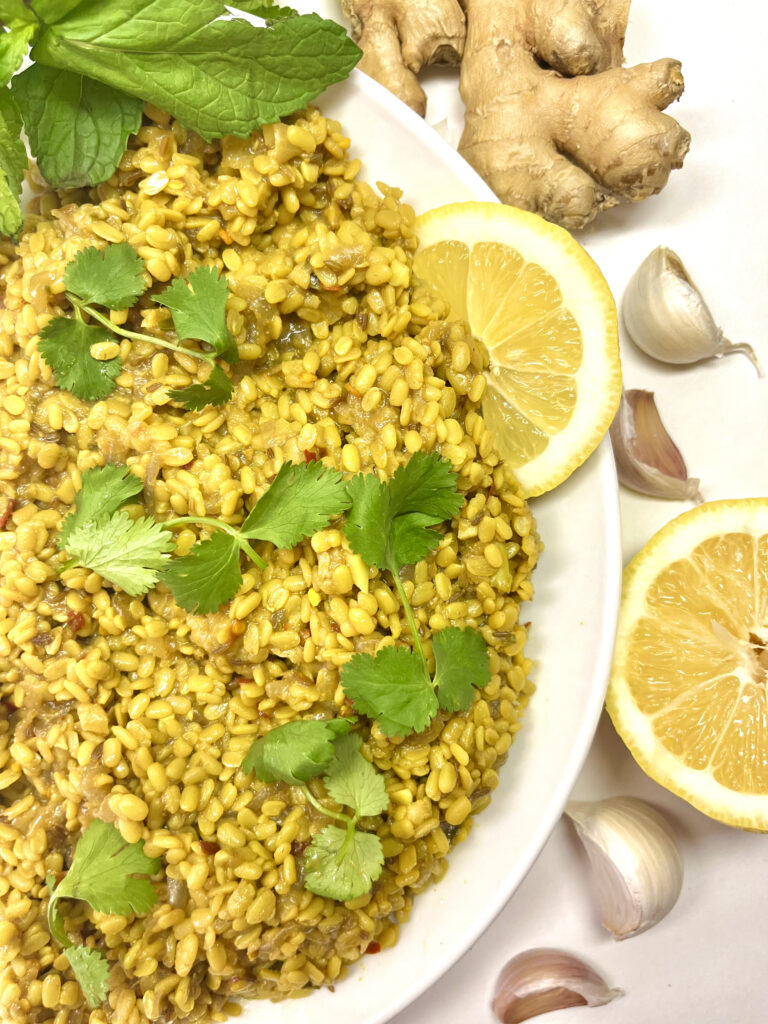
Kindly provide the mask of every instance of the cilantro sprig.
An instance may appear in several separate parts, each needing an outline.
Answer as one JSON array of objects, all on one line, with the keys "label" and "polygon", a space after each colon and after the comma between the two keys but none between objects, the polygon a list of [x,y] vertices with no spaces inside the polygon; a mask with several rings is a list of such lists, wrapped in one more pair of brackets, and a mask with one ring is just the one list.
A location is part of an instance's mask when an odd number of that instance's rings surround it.
[{"label": "cilantro sprig", "polygon": [[[241,552],[260,569],[267,564],[252,546],[254,541],[265,541],[287,550],[326,526],[349,506],[349,499],[340,474],[318,462],[298,465],[286,462],[239,527],[213,517],[183,516],[159,522],[150,514],[132,518],[122,506],[140,493],[144,485],[126,467],[110,464],[84,472],[74,511],[64,519],[57,545],[70,557],[61,570],[81,565],[94,571],[133,596],[141,596],[161,581],[167,585],[179,605],[187,611],[201,614],[215,611],[235,596],[243,581],[240,565]],[[215,531],[211,537],[196,543],[186,555],[171,559],[175,545],[173,528],[192,525],[208,526]]]},{"label": "cilantro sprig", "polygon": [[[313,14],[300,16],[289,7],[277,7],[269,0],[244,0],[237,6],[266,21],[260,26],[219,0],[131,0],[35,0],[34,5],[15,0],[0,0],[0,56],[0,233],[16,234],[23,224],[19,201],[27,154],[20,136],[22,118],[32,153],[46,178],[56,187],[78,187],[106,181],[118,166],[130,134],[139,130],[144,102],[150,102],[208,140],[229,135],[246,137],[256,128],[299,110],[333,83],[345,79],[362,54],[342,26]],[[34,64],[8,82],[30,49]]]},{"label": "cilantro sprig", "polygon": [[186,280],[178,279],[153,299],[170,311],[178,339],[195,339],[209,345],[212,351],[186,348],[166,338],[132,331],[112,322],[99,306],[113,311],[131,307],[145,293],[144,263],[127,242],[82,249],[66,267],[64,277],[66,296],[74,310],[74,317],[61,316],[53,318],[41,331],[38,349],[45,362],[52,368],[57,384],[84,400],[100,400],[112,393],[122,368],[121,358],[98,359],[90,353],[93,345],[118,338],[144,342],[197,359],[210,366],[210,373],[206,381],[170,392],[170,397],[189,410],[201,410],[207,405],[223,405],[231,396],[234,386],[215,360],[219,357],[230,363],[238,359],[236,343],[226,325],[227,282],[214,267],[200,267],[191,272]]},{"label": "cilantro sprig", "polygon": [[86,901],[96,912],[108,914],[145,914],[157,901],[156,889],[148,879],[135,876],[156,874],[161,869],[161,860],[146,857],[142,843],[127,843],[114,825],[94,818],[79,839],[71,865],[65,876],[59,883],[51,873],[45,878],[49,891],[47,918],[50,933],[62,946],[89,1005],[95,1008],[107,998],[110,966],[102,951],[71,940],[61,912],[60,901],[66,899]]},{"label": "cilantro sprig", "polygon": [[[304,720],[278,726],[252,744],[241,766],[245,773],[253,773],[264,782],[281,782],[300,787],[314,808],[338,824],[329,824],[315,834],[304,856],[304,885],[310,892],[339,901],[353,900],[367,893],[381,873],[385,861],[381,841],[375,833],[363,831],[357,827],[361,818],[382,814],[388,806],[388,797],[383,777],[361,752],[362,737],[349,731],[357,719]],[[310,779],[323,777],[326,795],[337,804],[350,809],[351,814],[336,810],[318,799],[307,784]]]},{"label": "cilantro sprig", "polygon": [[491,678],[489,657],[482,636],[471,628],[451,627],[433,634],[432,643],[436,673],[431,674],[414,614],[399,574],[403,567],[423,559],[439,545],[441,535],[433,528],[456,514],[464,502],[449,464],[435,453],[417,453],[385,483],[373,475],[358,474],[348,484],[352,504],[344,529],[351,548],[371,565],[390,571],[404,610],[415,648],[385,647],[375,656],[359,653],[354,655],[341,671],[342,686],[357,711],[376,720],[384,735],[403,735],[426,728],[441,708],[450,711],[466,710],[471,704],[475,688],[487,685]]}]

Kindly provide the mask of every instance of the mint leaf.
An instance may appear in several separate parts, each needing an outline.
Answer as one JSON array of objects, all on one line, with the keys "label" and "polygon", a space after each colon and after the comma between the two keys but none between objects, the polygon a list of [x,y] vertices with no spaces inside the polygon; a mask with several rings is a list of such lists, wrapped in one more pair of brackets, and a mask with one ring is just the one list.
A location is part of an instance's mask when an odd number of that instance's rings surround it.
[{"label": "mint leaf", "polygon": [[59,21],[81,4],[81,0],[32,0],[35,12],[39,19],[48,25],[52,25]]},{"label": "mint leaf", "polygon": [[270,783],[281,781],[293,785],[300,785],[312,778],[323,774],[334,754],[334,742],[341,742],[337,738],[348,732],[357,719],[352,717],[347,719],[307,720],[293,721],[277,727],[253,742],[240,767],[245,774],[254,773],[259,780]]},{"label": "mint leaf", "polygon": [[285,6],[279,6],[267,0],[237,0],[239,1],[228,5],[236,9],[250,14],[255,17],[262,18],[267,20],[288,17],[297,17],[298,13],[295,9]]},{"label": "mint leaf", "polygon": [[49,321],[40,333],[38,348],[40,355],[51,368],[58,386],[87,401],[103,399],[114,391],[123,364],[119,357],[105,361],[93,359],[89,349],[95,343],[113,340],[112,334],[103,327],[86,324],[77,318],[57,317]]},{"label": "mint leaf", "polygon": [[385,861],[379,836],[349,828],[345,830],[334,825],[328,825],[314,836],[305,854],[304,865],[304,886],[310,891],[318,895],[340,901],[353,900],[370,891],[373,882],[380,876]]},{"label": "mint leaf", "polygon": [[165,567],[174,545],[172,535],[152,519],[143,517],[133,521],[125,511],[118,511],[110,517],[93,520],[71,530],[66,540],[66,551],[72,561],[97,573],[132,596],[141,596],[158,583],[160,570]]},{"label": "mint leaf", "polygon": [[144,276],[145,264],[128,242],[108,245],[102,250],[92,245],[80,250],[65,268],[64,279],[66,290],[87,304],[94,303],[103,305],[112,310],[121,310],[133,305],[146,290]]},{"label": "mint leaf", "polygon": [[329,85],[346,78],[362,54],[340,25],[312,15],[276,20],[271,27],[258,28],[243,19],[219,20],[225,5],[204,0],[174,4],[172,18],[167,5],[155,0],[87,0],[65,19],[42,33],[32,52],[33,59],[91,77],[161,107],[207,140],[229,134],[245,138],[257,127],[300,109]]},{"label": "mint leaf", "polygon": [[341,669],[341,683],[355,710],[377,721],[382,733],[391,736],[403,736],[413,731],[419,732],[426,728],[438,710],[438,699],[417,653],[405,647],[384,647],[375,657],[365,654],[357,654]]},{"label": "mint leaf", "polygon": [[302,540],[327,527],[331,519],[341,514],[349,505],[349,499],[340,474],[317,461],[302,464],[284,463],[270,486],[251,511],[242,525],[241,532],[244,537],[269,541],[279,548],[290,549]]},{"label": "mint leaf", "polygon": [[192,411],[200,411],[210,405],[216,406],[226,403],[232,395],[234,388],[232,383],[221,368],[217,365],[213,364],[209,375],[205,382],[193,384],[181,389],[174,389],[169,392],[169,397],[180,404],[186,409]]},{"label": "mint leaf", "polygon": [[28,161],[25,147],[20,136],[22,124],[20,112],[8,88],[0,88],[0,234],[15,235],[21,230],[23,219],[20,204],[21,188]]},{"label": "mint leaf", "polygon": [[462,506],[464,498],[457,488],[457,478],[449,463],[434,452],[429,454],[420,452],[412,455],[408,462],[396,470],[389,484],[384,484],[371,474],[359,474],[347,483],[353,505],[343,528],[353,551],[361,555],[367,563],[397,573],[405,565],[418,562],[440,543],[440,534],[430,528],[452,518]]},{"label": "mint leaf", "polygon": [[226,279],[213,267],[200,267],[193,271],[186,281],[177,278],[173,283],[156,297],[156,301],[171,310],[175,329],[179,339],[196,339],[209,343],[220,356],[230,363],[236,362],[238,358],[237,345],[226,324],[226,305],[229,291]]},{"label": "mint leaf", "polygon": [[110,966],[103,953],[95,949],[79,945],[70,945],[65,949],[65,953],[75,976],[82,990],[89,1007],[96,1008],[108,998]]},{"label": "mint leaf", "polygon": [[128,501],[139,494],[143,488],[143,481],[132,474],[126,465],[109,464],[88,470],[83,473],[81,487],[75,498],[75,510],[64,519],[57,541],[59,548],[65,548],[67,539],[74,529],[98,518],[109,517]]},{"label": "mint leaf", "polygon": [[36,30],[36,23],[20,24],[16,27],[11,28],[9,32],[4,32],[0,28],[0,86],[6,85],[20,65],[27,52],[30,42]]},{"label": "mint leaf", "polygon": [[45,178],[56,187],[76,187],[105,181],[114,173],[125,149],[129,135],[137,131],[141,123],[143,102],[103,83],[69,70],[49,67],[36,63],[13,79],[12,90],[22,114],[31,149]]},{"label": "mint leaf", "polygon": [[36,19],[34,13],[24,2],[24,0],[0,0],[0,19],[8,25],[14,27],[19,24],[36,24]]},{"label": "mint leaf", "polygon": [[168,587],[178,605],[193,614],[204,614],[213,612],[233,598],[242,584],[242,575],[240,569],[240,548],[235,537],[218,530],[208,539],[195,544],[186,555],[170,560],[159,577]]},{"label": "mint leaf", "polygon": [[434,634],[432,640],[436,664],[434,682],[440,707],[449,711],[467,710],[474,700],[475,687],[485,687],[491,679],[490,661],[486,645],[481,634],[472,628],[449,627]]},{"label": "mint leaf", "polygon": [[375,768],[363,755],[360,749],[362,740],[359,735],[351,734],[337,738],[333,756],[327,767],[325,774],[325,784],[328,795],[339,804],[352,808],[358,817],[381,814],[387,808],[389,801],[383,776]]},{"label": "mint leaf", "polygon": [[84,900],[97,912],[108,914],[144,914],[156,903],[157,893],[152,883],[146,879],[134,878],[136,874],[149,875],[157,873],[161,867],[161,859],[151,859],[144,854],[143,843],[127,843],[115,825],[94,818],[78,840],[71,866],[65,877],[55,890],[56,899],[67,898]]}]

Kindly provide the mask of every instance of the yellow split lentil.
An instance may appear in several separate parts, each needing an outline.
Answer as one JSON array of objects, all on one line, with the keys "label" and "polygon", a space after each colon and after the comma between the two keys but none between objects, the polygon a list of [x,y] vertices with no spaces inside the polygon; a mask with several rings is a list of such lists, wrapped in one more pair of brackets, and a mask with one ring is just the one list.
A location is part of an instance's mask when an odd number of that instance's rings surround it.
[{"label": "yellow split lentil", "polygon": [[[361,182],[341,127],[312,108],[243,140],[205,143],[150,107],[112,179],[90,190],[52,191],[32,172],[37,191],[19,244],[0,243],[0,860],[0,1019],[13,1024],[129,1024],[222,1021],[244,997],[284,998],[337,982],[366,949],[392,946],[418,892],[444,875],[451,846],[467,837],[474,814],[486,806],[531,692],[519,604],[532,596],[530,578],[539,550],[535,522],[493,447],[479,412],[487,357],[482,345],[411,277],[415,215],[396,188]],[[316,896],[302,887],[303,854],[314,832],[327,823],[299,790],[246,777],[238,768],[252,740],[290,719],[350,714],[339,672],[355,651],[372,653],[409,635],[391,580],[363,564],[334,525],[291,551],[272,552],[266,570],[247,569],[237,598],[213,615],[190,616],[161,585],[141,599],[130,597],[85,568],[59,572],[58,528],[72,507],[84,470],[110,461],[125,464],[144,482],[143,500],[159,520],[189,514],[240,523],[284,462],[316,458],[344,473],[376,472],[386,479],[416,451],[437,451],[451,462],[467,500],[433,554],[403,575],[428,655],[431,633],[452,624],[480,630],[489,648],[493,678],[466,713],[440,713],[424,733],[394,740],[367,725],[362,751],[384,773],[391,803],[376,825],[387,861],[369,895],[344,905]],[[171,403],[168,391],[193,383],[204,364],[141,342],[119,344],[123,368],[113,395],[89,404],[58,388],[37,350],[39,333],[51,317],[65,311],[63,268],[81,247],[122,241],[130,243],[145,262],[147,286],[155,287],[205,264],[225,273],[230,291],[226,316],[241,358],[230,370],[236,389],[228,405],[188,413]],[[109,821],[163,864],[156,905],[143,917],[100,914],[80,901],[65,905],[67,928],[104,952],[111,965],[109,1002],[91,1011],[46,923],[46,874],[66,872],[79,836],[93,817]],[[146,300],[112,319],[149,334],[164,327],[159,307]],[[189,528],[177,536],[182,554],[198,539]],[[93,356],[112,359],[117,347],[107,342]]]}]

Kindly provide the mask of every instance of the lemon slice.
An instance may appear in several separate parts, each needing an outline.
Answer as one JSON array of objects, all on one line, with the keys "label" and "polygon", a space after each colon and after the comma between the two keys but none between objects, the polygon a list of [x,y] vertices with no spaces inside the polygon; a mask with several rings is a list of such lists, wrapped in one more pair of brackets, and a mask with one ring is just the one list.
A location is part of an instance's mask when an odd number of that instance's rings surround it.
[{"label": "lemon slice", "polygon": [[766,831],[768,822],[768,498],[706,503],[680,516],[663,528],[627,566],[607,707],[616,728],[640,765],[651,777],[710,816],[728,824]]},{"label": "lemon slice", "polygon": [[473,334],[484,342],[491,360],[482,412],[494,436],[499,454],[514,469],[525,496],[539,495],[561,483],[590,455],[605,434],[619,405],[621,382],[615,305],[606,281],[593,261],[568,232],[530,213],[497,203],[467,202],[435,208],[417,218],[416,229],[420,242],[413,271],[449,305],[452,318],[467,320]]}]

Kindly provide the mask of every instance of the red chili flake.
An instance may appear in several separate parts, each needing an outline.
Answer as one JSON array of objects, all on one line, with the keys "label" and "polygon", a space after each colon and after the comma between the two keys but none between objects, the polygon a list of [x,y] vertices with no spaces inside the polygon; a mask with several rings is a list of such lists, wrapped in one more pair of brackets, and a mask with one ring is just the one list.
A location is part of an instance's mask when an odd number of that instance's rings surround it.
[{"label": "red chili flake", "polygon": [[15,499],[11,498],[7,503],[5,509],[0,517],[0,530],[4,530],[15,507]]},{"label": "red chili flake", "polygon": [[368,954],[378,954],[381,950],[381,944],[377,941],[371,941],[366,948],[365,953]]},{"label": "red chili flake", "polygon": [[291,845],[290,850],[291,854],[295,857],[300,856],[310,844],[310,840],[300,841],[294,840]]},{"label": "red chili flake", "polygon": [[85,619],[82,613],[70,610],[68,613],[68,623],[69,627],[74,634],[80,631],[85,624]]},{"label": "red chili flake", "polygon": [[345,390],[355,398],[360,399],[362,396],[361,392],[349,384],[345,384]]},{"label": "red chili flake", "polygon": [[236,684],[240,686],[246,685],[252,683],[254,679],[243,676],[236,676],[235,679]]},{"label": "red chili flake", "polygon": [[300,639],[305,642],[310,638],[311,634],[309,627],[305,626],[300,631]]},{"label": "red chili flake", "polygon": [[194,459],[192,459],[187,463],[182,465],[180,468],[186,470],[190,469],[193,465],[194,463]]},{"label": "red chili flake", "polygon": [[305,463],[309,464],[311,462],[315,461],[319,461],[319,457],[317,453],[309,450],[301,450],[304,457]]},{"label": "red chili flake", "polygon": [[331,620],[330,624],[330,628],[332,632],[337,633],[341,632],[340,631],[340,627],[335,621]]},{"label": "red chili flake", "polygon": [[200,847],[202,852],[207,855],[213,855],[221,849],[220,845],[216,842],[204,840],[200,842]]}]

